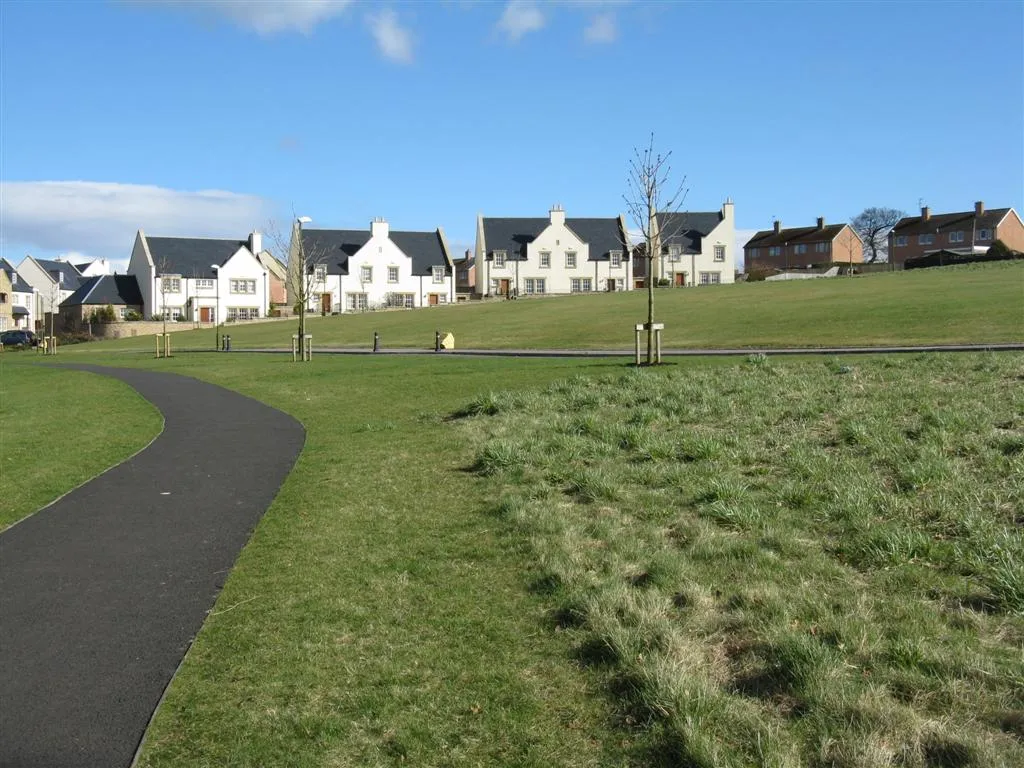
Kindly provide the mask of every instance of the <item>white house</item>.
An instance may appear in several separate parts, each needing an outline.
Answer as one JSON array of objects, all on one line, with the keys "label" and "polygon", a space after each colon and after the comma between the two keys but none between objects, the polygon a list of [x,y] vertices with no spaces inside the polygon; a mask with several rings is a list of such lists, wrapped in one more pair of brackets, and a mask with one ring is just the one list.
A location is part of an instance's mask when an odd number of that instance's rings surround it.
[{"label": "white house", "polygon": [[24,329],[35,330],[36,310],[37,299],[34,288],[26,282],[10,262],[5,259],[0,259],[0,268],[7,273],[12,285],[12,310],[14,327]]},{"label": "white house", "polygon": [[[455,302],[454,271],[446,238],[443,229],[425,232],[391,231],[387,220],[377,218],[371,222],[369,231],[359,230],[301,229],[304,254],[309,275],[307,311],[330,313],[352,312],[385,307],[413,308]],[[298,225],[292,232],[289,263],[298,264]]]},{"label": "white house", "polygon": [[17,268],[17,273],[34,291],[34,307],[27,307],[35,323],[42,322],[46,313],[57,313],[61,302],[71,296],[80,287],[81,275],[70,262],[55,260],[37,259],[27,254]]},{"label": "white house", "polygon": [[100,276],[113,274],[109,261],[105,257],[88,262],[75,264],[77,271],[84,277]]},{"label": "white house", "polygon": [[[701,212],[658,213],[656,217],[656,231],[660,252],[654,261],[654,275],[656,280],[667,279],[673,286],[684,287],[734,282],[736,246],[734,203],[728,198],[719,211]],[[646,269],[646,261],[641,247],[636,260],[636,287],[643,287]]]},{"label": "white house", "polygon": [[550,210],[548,218],[497,218],[478,216],[474,261],[476,268],[474,291],[479,295],[559,294],[622,290],[630,288],[631,268],[629,242],[624,218],[567,218],[562,207],[557,205]]},{"label": "white house", "polygon": [[200,322],[247,320],[266,316],[270,298],[268,271],[253,254],[262,251],[262,235],[254,232],[244,241],[206,238],[152,237],[138,230],[127,272],[137,279],[146,318],[160,318],[165,314],[170,319]]}]

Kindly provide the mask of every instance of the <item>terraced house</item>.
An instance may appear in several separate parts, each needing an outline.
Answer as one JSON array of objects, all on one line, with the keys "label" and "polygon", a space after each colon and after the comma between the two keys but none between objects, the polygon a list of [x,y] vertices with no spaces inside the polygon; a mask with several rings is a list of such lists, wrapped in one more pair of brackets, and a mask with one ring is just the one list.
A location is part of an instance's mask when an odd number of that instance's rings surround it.
[{"label": "terraced house", "polygon": [[[412,308],[453,303],[455,299],[455,282],[453,265],[444,231],[440,228],[433,231],[395,231],[384,218],[375,218],[367,230],[293,228],[289,261],[292,266],[301,262],[297,257],[300,231],[305,260],[309,274],[306,278],[307,311],[329,314],[355,312],[383,308]],[[294,292],[298,287],[296,274],[288,276]]]},{"label": "terraced house", "polygon": [[[733,283],[735,275],[735,256],[736,248],[734,203],[728,198],[719,211],[659,213],[655,217],[653,237],[658,253],[652,263],[655,280],[677,287]],[[634,282],[636,289],[646,286],[646,272],[645,243],[634,249]]]},{"label": "terraced house", "polygon": [[550,209],[548,218],[499,218],[478,216],[474,263],[476,267],[474,290],[477,296],[508,296],[583,293],[602,291],[627,290],[631,285],[630,251],[625,221],[622,216],[606,218],[568,218],[560,204]]},{"label": "terraced house", "polygon": [[942,251],[963,255],[984,253],[999,239],[1012,250],[1024,251],[1024,223],[1013,208],[986,209],[984,201],[977,201],[973,211],[939,214],[933,214],[928,206],[922,207],[920,216],[904,217],[893,228],[889,235],[889,248],[890,260],[898,266],[910,259]]},{"label": "terraced house", "polygon": [[79,288],[82,277],[74,265],[67,261],[39,259],[27,255],[17,267],[18,274],[33,290],[34,307],[26,308],[34,319],[36,325],[41,327],[47,313],[57,313],[60,303],[72,295]]},{"label": "terraced house", "polygon": [[849,224],[827,225],[824,218],[819,217],[814,227],[783,228],[780,221],[775,221],[772,229],[757,232],[744,246],[744,261],[746,273],[756,268],[772,268],[782,270],[806,269],[813,266],[852,265],[863,263],[863,242]]},{"label": "terraced house", "polygon": [[0,259],[0,268],[6,275],[7,279],[10,283],[11,307],[11,327],[30,330],[35,330],[36,308],[36,302],[35,289],[24,280],[13,265],[5,259]]},{"label": "terraced house", "polygon": [[127,272],[137,279],[146,318],[178,320],[206,323],[256,319],[268,315],[271,295],[271,275],[257,255],[263,252],[261,234],[253,231],[246,240],[170,237],[151,237],[138,230]]}]

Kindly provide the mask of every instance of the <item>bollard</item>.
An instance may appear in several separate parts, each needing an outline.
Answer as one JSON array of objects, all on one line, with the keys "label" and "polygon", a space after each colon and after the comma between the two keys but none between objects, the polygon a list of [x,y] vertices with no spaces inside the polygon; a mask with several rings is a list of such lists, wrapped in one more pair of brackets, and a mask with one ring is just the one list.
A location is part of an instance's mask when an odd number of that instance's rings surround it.
[{"label": "bollard", "polygon": [[226,351],[230,352],[231,350],[231,336],[226,334],[225,339],[225,347]]},{"label": "bollard", "polygon": [[377,331],[374,331],[373,342],[373,352],[375,353],[379,351],[379,335]]},{"label": "bollard", "polygon": [[441,335],[439,330],[435,330],[435,342],[434,351],[439,352],[441,347],[440,343]]}]

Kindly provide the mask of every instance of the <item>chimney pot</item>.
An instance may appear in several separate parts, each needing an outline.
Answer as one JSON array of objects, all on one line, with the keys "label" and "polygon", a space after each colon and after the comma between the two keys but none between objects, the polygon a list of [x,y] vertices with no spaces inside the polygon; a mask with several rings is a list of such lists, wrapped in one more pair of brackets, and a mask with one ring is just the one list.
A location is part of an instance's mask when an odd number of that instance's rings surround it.
[{"label": "chimney pot", "polygon": [[930,220],[930,208],[927,206],[923,206],[921,209],[921,217],[924,221]]},{"label": "chimney pot", "polygon": [[389,223],[382,217],[375,217],[371,223],[371,237],[389,237]]},{"label": "chimney pot", "polygon": [[818,217],[817,220],[817,228],[822,231],[825,227],[825,221],[824,217]]},{"label": "chimney pot", "polygon": [[977,201],[975,204],[975,216],[979,217],[983,216],[985,212],[984,201]]},{"label": "chimney pot", "polygon": [[774,223],[774,231],[777,235],[781,230],[781,222],[777,220]]},{"label": "chimney pot", "polygon": [[550,210],[550,222],[554,225],[565,225],[565,212],[562,206],[556,203]]}]

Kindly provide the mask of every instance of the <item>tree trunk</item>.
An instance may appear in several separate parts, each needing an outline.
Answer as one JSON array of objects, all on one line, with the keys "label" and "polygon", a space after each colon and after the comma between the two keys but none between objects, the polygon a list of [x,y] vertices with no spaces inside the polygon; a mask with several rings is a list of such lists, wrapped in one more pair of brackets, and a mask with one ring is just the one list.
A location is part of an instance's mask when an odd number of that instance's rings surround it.
[{"label": "tree trunk", "polygon": [[653,345],[654,335],[654,331],[653,327],[654,321],[654,289],[653,258],[650,254],[650,248],[648,248],[648,298],[647,331],[647,365],[653,365],[654,361],[654,349]]}]

